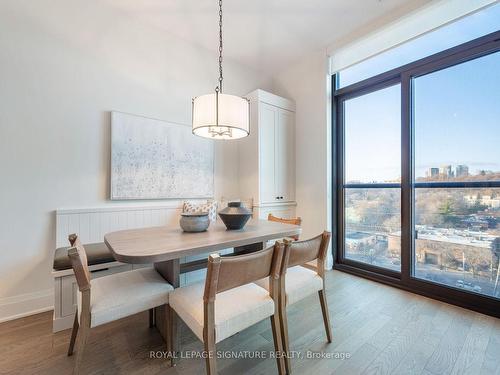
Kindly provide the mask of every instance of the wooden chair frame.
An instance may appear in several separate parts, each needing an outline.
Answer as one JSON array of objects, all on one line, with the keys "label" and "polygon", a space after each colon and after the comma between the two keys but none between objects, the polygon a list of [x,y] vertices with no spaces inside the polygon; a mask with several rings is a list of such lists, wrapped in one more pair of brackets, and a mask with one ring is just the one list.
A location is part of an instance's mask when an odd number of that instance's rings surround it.
[{"label": "wooden chair frame", "polygon": [[[270,318],[279,375],[285,374],[284,354],[283,350],[279,314],[279,285],[280,271],[284,249],[284,244],[276,242],[272,247],[248,254],[230,257],[221,257],[217,254],[211,254],[208,259],[208,263],[203,300],[204,314],[203,340],[205,352],[206,370],[208,375],[213,375],[217,373],[216,356],[215,315],[215,303],[217,294],[255,281],[267,277],[269,278],[269,293],[275,304],[275,313]],[[172,309],[170,316],[175,320],[175,313]],[[176,321],[171,323],[176,327]]]},{"label": "wooden chair frame", "polygon": [[[277,217],[275,216],[271,213],[269,213],[268,216],[268,221],[278,222],[282,223],[295,225],[300,226],[302,222],[302,221],[301,217],[291,218],[289,219]],[[290,236],[293,240],[298,241],[299,239],[299,235]]]},{"label": "wooden chair frame", "polygon": [[[282,260],[279,282],[279,303],[280,327],[282,332],[283,346],[285,354],[285,365],[286,373],[290,375],[292,368],[291,369],[289,341],[286,309],[287,307],[285,283],[286,285],[286,272],[288,268],[299,265],[315,271],[321,278],[324,286],[318,292],[327,339],[330,344],[332,341],[332,334],[328,306],[325,291],[325,267],[329,242],[331,237],[331,232],[325,231],[320,235],[309,240],[299,241],[291,241],[285,240],[284,254]],[[319,246],[312,245],[321,238]],[[316,266],[309,263],[316,260]]]},{"label": "wooden chair frame", "polygon": [[[71,234],[68,238],[72,247],[67,251],[70,258],[79,290],[81,293],[81,308],[80,319],[78,319],[79,315],[78,309],[76,310],[67,356],[73,355],[75,342],[78,341],[77,346],[78,348],[75,361],[74,372],[75,375],[79,373],[82,364],[85,346],[91,327],[91,281],[85,250],[76,234]],[[167,351],[171,353],[171,339],[167,339]],[[150,309],[150,327],[155,321],[155,317],[151,315]],[[169,326],[168,316],[166,321],[168,334],[171,336]]]}]

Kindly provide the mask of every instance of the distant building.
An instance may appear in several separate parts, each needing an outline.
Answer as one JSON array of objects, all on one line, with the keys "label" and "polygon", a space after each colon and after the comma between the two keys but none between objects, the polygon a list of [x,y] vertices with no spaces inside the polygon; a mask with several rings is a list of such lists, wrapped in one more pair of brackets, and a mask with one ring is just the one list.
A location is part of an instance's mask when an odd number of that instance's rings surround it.
[{"label": "distant building", "polygon": [[363,232],[355,231],[348,231],[346,234],[345,239],[348,250],[352,251],[356,251],[365,246],[373,246],[376,242],[376,236],[372,233]]},{"label": "distant building", "polygon": [[[418,237],[415,241],[415,251],[416,261],[421,264],[426,264],[435,265],[445,269],[456,269],[463,264],[465,259],[466,266],[474,268],[473,273],[485,276],[491,276],[492,264],[492,246],[495,236],[482,233],[483,232],[472,232],[468,230],[452,230],[445,228],[437,228],[421,226],[418,229]],[[388,253],[394,256],[401,255],[401,233],[392,233],[388,235]]]},{"label": "distant building", "polygon": [[466,195],[464,196],[464,200],[466,201],[468,205],[473,205],[477,202],[480,202],[480,196],[476,194],[477,195]]},{"label": "distant building", "polygon": [[489,195],[483,195],[480,200],[481,204],[485,205],[489,207],[497,209],[500,208],[500,197],[496,196],[498,197],[494,198]]},{"label": "distant building", "polygon": [[444,177],[447,178],[453,177],[452,165],[444,165],[439,168],[439,174]]},{"label": "distant building", "polygon": [[457,165],[455,169],[455,176],[458,177],[465,177],[469,176],[469,169],[467,165]]},{"label": "distant building", "polygon": [[473,205],[478,203],[485,206],[488,206],[489,208],[498,209],[500,208],[500,198],[499,196],[493,197],[489,195],[465,195],[464,198],[468,205]]},{"label": "distant building", "polygon": [[432,168],[428,168],[428,170],[426,172],[426,177],[438,177],[439,175],[439,168],[431,167]]}]

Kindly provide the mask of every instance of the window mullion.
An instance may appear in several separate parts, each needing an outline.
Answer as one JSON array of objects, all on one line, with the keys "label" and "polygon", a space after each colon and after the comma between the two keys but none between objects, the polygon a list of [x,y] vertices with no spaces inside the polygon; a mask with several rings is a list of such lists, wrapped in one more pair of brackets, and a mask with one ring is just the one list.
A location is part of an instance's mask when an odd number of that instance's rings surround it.
[{"label": "window mullion", "polygon": [[413,233],[413,193],[412,189],[413,177],[413,155],[412,108],[411,81],[411,76],[404,72],[401,76],[401,278],[403,282],[408,282],[412,275]]}]

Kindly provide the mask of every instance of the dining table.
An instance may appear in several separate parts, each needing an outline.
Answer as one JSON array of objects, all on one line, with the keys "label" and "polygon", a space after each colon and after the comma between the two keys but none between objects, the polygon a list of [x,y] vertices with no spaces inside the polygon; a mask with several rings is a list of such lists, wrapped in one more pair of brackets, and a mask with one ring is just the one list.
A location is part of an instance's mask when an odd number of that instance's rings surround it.
[{"label": "dining table", "polygon": [[[301,234],[300,226],[295,225],[256,219],[251,219],[241,230],[228,230],[222,222],[217,221],[211,224],[205,232],[184,232],[180,227],[172,226],[164,226],[148,227],[116,231],[105,234],[104,241],[116,260],[124,263],[135,264],[153,264],[158,273],[175,288],[180,286],[180,274],[204,268],[207,263],[208,253],[216,252],[233,247],[234,251],[226,256],[232,256],[262,250],[270,240],[277,240]],[[164,306],[155,309],[156,325],[165,341],[167,338],[167,332],[165,322],[166,311]],[[207,254],[205,259],[181,263],[180,259],[201,254]]]}]

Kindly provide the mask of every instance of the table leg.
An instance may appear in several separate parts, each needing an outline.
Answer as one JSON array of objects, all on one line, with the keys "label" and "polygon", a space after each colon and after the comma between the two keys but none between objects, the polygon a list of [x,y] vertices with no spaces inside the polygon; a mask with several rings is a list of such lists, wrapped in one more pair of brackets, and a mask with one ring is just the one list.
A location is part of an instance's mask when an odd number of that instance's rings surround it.
[{"label": "table leg", "polygon": [[[169,283],[175,288],[179,287],[180,281],[180,259],[176,259],[163,262],[155,263],[154,266],[158,273]],[[165,306],[161,306],[156,308],[155,309],[155,316],[156,326],[165,342],[169,339],[167,323],[168,318],[167,313]],[[178,337],[177,332],[173,332],[173,336],[172,340],[174,347],[178,347],[177,346]]]},{"label": "table leg", "polygon": [[179,287],[180,264],[180,259],[173,259],[175,260],[170,260],[162,262],[154,263],[154,266],[157,272],[168,282],[175,288]]}]

